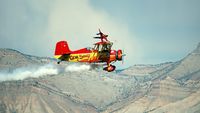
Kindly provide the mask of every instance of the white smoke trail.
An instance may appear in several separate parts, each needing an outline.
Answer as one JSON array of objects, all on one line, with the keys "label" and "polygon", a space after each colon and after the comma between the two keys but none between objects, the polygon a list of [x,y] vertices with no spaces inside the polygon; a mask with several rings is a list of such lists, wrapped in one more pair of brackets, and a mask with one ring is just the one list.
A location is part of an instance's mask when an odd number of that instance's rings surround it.
[{"label": "white smoke trail", "polygon": [[[40,67],[32,66],[18,68],[14,70],[11,72],[0,72],[0,81],[15,80],[22,80],[26,78],[32,77],[33,78],[37,78],[43,76],[50,75],[54,75],[67,72],[73,72],[86,71],[90,69],[91,69],[90,65],[82,64],[71,64],[67,65],[67,67],[58,66],[53,64],[45,64],[47,65],[39,66]],[[65,71],[60,71],[63,70]]]},{"label": "white smoke trail", "polygon": [[22,80],[26,78],[31,77],[36,78],[41,76],[50,75],[58,74],[58,70],[55,66],[51,64],[47,64],[47,65],[36,67],[32,67],[20,68],[16,69],[9,73],[3,72],[0,73],[0,81],[13,80]]},{"label": "white smoke trail", "polygon": [[74,64],[67,66],[65,69],[66,72],[75,72],[80,71],[89,70],[91,68],[90,65],[82,64]]}]

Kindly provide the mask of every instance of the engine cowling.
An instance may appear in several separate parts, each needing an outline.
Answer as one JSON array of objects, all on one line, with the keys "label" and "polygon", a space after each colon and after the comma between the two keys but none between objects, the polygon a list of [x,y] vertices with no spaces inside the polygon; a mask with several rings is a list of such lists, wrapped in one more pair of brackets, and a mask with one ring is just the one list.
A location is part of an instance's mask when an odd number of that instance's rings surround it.
[{"label": "engine cowling", "polygon": [[117,52],[116,59],[120,61],[122,60],[122,55],[123,57],[122,52],[122,50],[118,50]]}]

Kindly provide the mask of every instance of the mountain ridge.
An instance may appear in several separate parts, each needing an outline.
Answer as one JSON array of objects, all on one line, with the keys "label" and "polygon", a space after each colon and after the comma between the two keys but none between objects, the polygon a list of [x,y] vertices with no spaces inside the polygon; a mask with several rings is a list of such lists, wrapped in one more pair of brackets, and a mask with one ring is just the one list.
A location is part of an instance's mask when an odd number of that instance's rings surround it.
[{"label": "mountain ridge", "polygon": [[[104,113],[110,112],[117,113],[130,113],[134,112],[138,113],[151,112],[155,113],[164,112],[180,113],[185,111],[190,112],[200,112],[200,99],[192,100],[196,97],[199,97],[200,85],[200,43],[195,50],[182,59],[176,62],[171,62],[154,65],[136,65],[118,72],[109,73],[97,69],[93,70],[70,71],[66,71],[65,68],[74,64],[65,63],[58,66],[53,59],[37,57],[17,53],[17,52],[12,50],[0,49],[0,69],[7,69],[14,70],[18,68],[30,65],[34,65],[38,66],[51,63],[50,64],[60,71],[58,73],[54,73],[36,78],[30,77],[23,80],[18,80],[0,81],[0,112],[7,113],[15,112],[34,113],[58,113],[56,112],[65,113],[70,113],[74,112],[79,113],[95,113],[99,112]],[[186,107],[180,107],[184,105]]]}]

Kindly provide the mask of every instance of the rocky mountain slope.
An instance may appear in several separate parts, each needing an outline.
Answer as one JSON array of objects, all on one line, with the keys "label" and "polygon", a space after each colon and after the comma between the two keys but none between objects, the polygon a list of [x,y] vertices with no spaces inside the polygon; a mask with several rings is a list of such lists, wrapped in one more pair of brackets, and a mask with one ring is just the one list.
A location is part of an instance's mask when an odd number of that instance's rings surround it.
[{"label": "rocky mountain slope", "polygon": [[141,113],[148,112],[161,113],[165,112],[176,113],[181,113],[185,112],[192,113],[196,113],[200,112],[200,47],[200,43],[197,48],[184,58],[176,62],[171,62],[154,65],[136,65],[117,73],[109,73],[97,69],[93,70],[66,71],[65,68],[74,64],[64,63],[60,65],[55,64],[52,59],[29,56],[10,49],[0,49],[0,67],[2,71],[9,68],[9,72],[17,68],[32,65],[42,65],[51,63],[59,72],[55,74],[50,74],[36,78],[29,77],[23,80],[10,80],[0,82],[0,113],[54,113],[94,113],[98,112],[107,113],[111,112],[116,113]]},{"label": "rocky mountain slope", "polygon": [[18,51],[11,49],[1,49],[0,47],[0,67],[1,71],[3,69],[10,70],[8,69],[12,70],[16,68],[28,66],[26,65],[36,65],[47,63],[51,61],[52,60],[54,59],[42,57],[38,57],[24,54]]}]

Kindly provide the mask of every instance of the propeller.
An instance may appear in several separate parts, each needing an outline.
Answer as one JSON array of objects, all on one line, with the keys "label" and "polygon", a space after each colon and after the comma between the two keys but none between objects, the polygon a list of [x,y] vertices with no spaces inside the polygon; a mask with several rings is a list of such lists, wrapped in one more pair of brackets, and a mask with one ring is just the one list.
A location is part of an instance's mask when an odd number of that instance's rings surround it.
[{"label": "propeller", "polygon": [[125,54],[124,53],[124,48],[122,51],[122,64],[124,64],[124,57],[127,55]]}]

